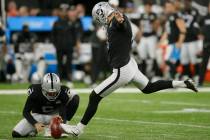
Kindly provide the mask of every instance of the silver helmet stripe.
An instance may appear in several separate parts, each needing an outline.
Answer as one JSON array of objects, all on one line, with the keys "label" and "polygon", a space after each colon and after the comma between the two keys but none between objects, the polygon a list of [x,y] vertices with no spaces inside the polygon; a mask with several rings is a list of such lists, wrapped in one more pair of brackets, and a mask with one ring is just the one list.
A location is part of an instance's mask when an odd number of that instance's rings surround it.
[{"label": "silver helmet stripe", "polygon": [[53,78],[52,73],[50,73],[51,83],[51,87],[53,90]]}]

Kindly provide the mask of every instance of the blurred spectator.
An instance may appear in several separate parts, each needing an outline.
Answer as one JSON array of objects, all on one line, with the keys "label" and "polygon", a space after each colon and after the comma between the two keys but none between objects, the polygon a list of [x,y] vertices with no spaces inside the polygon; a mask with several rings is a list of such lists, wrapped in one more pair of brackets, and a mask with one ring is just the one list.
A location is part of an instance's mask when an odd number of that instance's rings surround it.
[{"label": "blurred spectator", "polygon": [[30,32],[29,29],[28,25],[24,25],[22,31],[18,34],[13,36],[13,40],[15,44],[15,58],[16,58],[15,62],[16,72],[14,76],[13,77],[13,81],[16,82],[27,82],[29,79],[30,69],[33,62],[37,62],[37,72],[40,78],[44,75],[45,69],[45,63],[42,57],[36,58],[34,54],[34,52],[35,42],[37,38],[36,35]]},{"label": "blurred spectator", "polygon": [[28,7],[24,6],[21,6],[19,9],[19,16],[29,16],[29,11]]},{"label": "blurred spectator", "polygon": [[7,16],[18,16],[18,12],[16,3],[14,1],[10,1],[8,4],[7,9]]},{"label": "blurred spectator", "polygon": [[6,73],[6,68],[5,57],[7,53],[6,40],[5,33],[3,29],[1,22],[0,24],[0,82],[5,82],[6,80],[6,75],[5,77]]},{"label": "blurred spectator", "polygon": [[72,68],[71,70],[72,62],[72,57],[74,49],[74,46],[76,46],[76,49],[79,54],[80,36],[80,25],[78,25],[77,18],[78,18],[77,15],[75,8],[76,7],[70,7],[68,10],[65,6],[64,8],[61,4],[59,15],[59,20],[54,23],[53,32],[52,30],[53,43],[56,48],[57,56],[58,68],[58,72],[62,80],[66,79],[68,82],[69,86],[72,86],[72,82],[71,84],[72,78]]},{"label": "blurred spectator", "polygon": [[52,16],[59,16],[59,9],[56,8],[52,10]]},{"label": "blurred spectator", "polygon": [[106,40],[107,42],[106,34],[106,30],[105,30],[101,27],[96,27],[96,31],[92,34],[91,38],[92,52],[92,67],[91,77],[93,87],[96,83],[96,82],[98,79],[100,72],[105,72],[106,69],[107,71],[108,64],[107,60],[108,53],[107,55],[107,50],[106,45],[107,47]]},{"label": "blurred spectator", "polygon": [[169,69],[170,74],[170,78],[174,79],[175,78],[177,73],[176,72],[177,66],[179,65],[180,53],[180,49],[185,39],[186,29],[184,20],[180,17],[179,12],[176,7],[174,1],[168,0],[165,4],[165,12],[167,16],[167,21],[165,25],[165,31],[161,38],[160,42],[164,42],[167,38],[169,44],[166,50],[166,54],[165,59],[168,65],[170,70]]},{"label": "blurred spectator", "polygon": [[[141,69],[143,73],[150,77],[154,76],[160,76],[160,73],[156,58],[157,58],[157,51],[156,46],[158,37],[157,36],[157,31],[159,27],[159,22],[156,14],[152,12],[152,2],[150,1],[146,1],[144,7],[144,13],[141,15],[140,20],[140,30],[142,34],[142,36],[139,43],[137,48],[138,52],[139,55],[142,60],[142,62]],[[147,68],[149,67],[147,63],[148,63],[148,60],[151,60],[151,69],[149,72],[149,76],[146,72]]]},{"label": "blurred spectator", "polygon": [[86,10],[84,5],[82,4],[77,4],[76,6],[76,10],[78,17],[79,18],[84,17],[86,13]]},{"label": "blurred spectator", "polygon": [[134,0],[123,0],[122,3],[122,7],[124,8],[124,12],[127,13],[133,13],[135,10],[135,5],[133,1]]},{"label": "blurred spectator", "polygon": [[174,3],[177,11],[181,11],[183,8],[183,4],[181,0],[175,0]]},{"label": "blurred spectator", "polygon": [[[199,47],[199,43],[198,39],[199,31],[198,18],[199,16],[198,11],[192,8],[192,4],[191,0],[185,0],[184,3],[184,9],[182,13],[181,14],[182,18],[184,19],[187,31],[185,38],[185,40],[183,45],[181,48],[181,54],[180,61],[183,66],[183,78],[186,79],[190,77],[193,78],[196,83],[198,83],[199,76],[198,78],[199,72],[200,64],[198,60],[198,55],[200,50]],[[190,64],[192,64],[194,68],[194,75],[192,72],[190,66]]]},{"label": "blurred spectator", "polygon": [[31,8],[29,12],[29,15],[32,16],[38,16],[40,12],[40,9],[38,8]]},{"label": "blurred spectator", "polygon": [[199,83],[200,87],[201,85],[202,87],[205,76],[209,60],[210,56],[210,3],[209,1],[208,8],[208,14],[204,17],[202,19],[200,24],[201,26],[201,31],[204,41],[203,47],[202,60],[200,72]]}]

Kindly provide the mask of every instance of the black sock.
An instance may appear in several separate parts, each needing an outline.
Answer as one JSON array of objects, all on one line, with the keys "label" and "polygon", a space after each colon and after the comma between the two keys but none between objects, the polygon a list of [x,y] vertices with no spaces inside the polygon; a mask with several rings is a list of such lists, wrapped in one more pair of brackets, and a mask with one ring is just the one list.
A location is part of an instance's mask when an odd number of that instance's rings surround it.
[{"label": "black sock", "polygon": [[166,89],[173,88],[172,81],[159,80],[155,82],[152,82],[154,83],[149,82],[146,87],[142,90],[143,93],[148,94],[158,91]]},{"label": "black sock", "polygon": [[12,131],[12,137],[15,138],[20,138],[25,136],[21,136],[18,132],[14,131]]},{"label": "black sock", "polygon": [[82,124],[87,125],[88,123],[95,114],[97,110],[99,102],[101,101],[102,97],[101,97],[98,95],[93,91],[90,95],[89,97],[89,101],[88,106],[86,109],[85,113],[81,121]]}]

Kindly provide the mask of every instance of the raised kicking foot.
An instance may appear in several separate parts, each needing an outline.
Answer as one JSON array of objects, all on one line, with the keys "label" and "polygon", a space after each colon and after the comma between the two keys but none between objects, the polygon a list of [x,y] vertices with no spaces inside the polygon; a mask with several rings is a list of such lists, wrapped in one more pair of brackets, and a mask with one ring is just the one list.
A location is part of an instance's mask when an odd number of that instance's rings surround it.
[{"label": "raised kicking foot", "polygon": [[75,137],[77,137],[83,133],[83,131],[79,129],[77,125],[71,125],[65,124],[61,124],[61,127],[66,134],[69,134]]},{"label": "raised kicking foot", "polygon": [[188,79],[183,82],[186,84],[186,88],[187,88],[195,92],[198,92],[198,90],[195,85],[194,81],[190,79]]}]

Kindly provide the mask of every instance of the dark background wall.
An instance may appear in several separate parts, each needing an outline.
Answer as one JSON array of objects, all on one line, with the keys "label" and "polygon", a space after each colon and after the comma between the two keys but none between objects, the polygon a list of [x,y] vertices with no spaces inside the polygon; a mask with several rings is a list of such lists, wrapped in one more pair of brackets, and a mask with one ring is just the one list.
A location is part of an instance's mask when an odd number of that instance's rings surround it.
[{"label": "dark background wall", "polygon": [[[86,6],[87,12],[87,14],[91,14],[92,7],[97,3],[103,0],[13,0],[14,1],[17,3],[18,7],[24,5],[28,7],[39,7],[44,10],[49,9],[58,8],[61,3],[67,3],[71,5],[77,4],[78,3],[82,3]],[[10,1],[12,0],[10,0],[6,0],[6,4]],[[108,0],[104,0],[102,1],[106,1]]]}]

